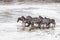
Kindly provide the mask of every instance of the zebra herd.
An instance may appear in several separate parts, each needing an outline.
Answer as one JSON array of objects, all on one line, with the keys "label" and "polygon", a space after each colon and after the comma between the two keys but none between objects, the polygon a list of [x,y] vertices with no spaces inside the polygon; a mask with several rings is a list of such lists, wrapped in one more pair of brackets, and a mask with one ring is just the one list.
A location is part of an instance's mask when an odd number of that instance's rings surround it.
[{"label": "zebra herd", "polygon": [[[19,16],[17,22],[19,22],[19,20],[23,22],[21,23],[23,23],[25,27],[32,27],[29,29],[30,31],[35,28],[43,29],[47,29],[51,28],[54,29],[55,25],[56,24],[54,19],[49,18],[40,16],[39,17],[35,17],[27,16],[26,17],[22,16],[20,18]],[[37,28],[36,26],[37,24]],[[27,25],[26,26],[26,24],[27,24]],[[36,25],[35,26],[35,24],[36,24]]]}]

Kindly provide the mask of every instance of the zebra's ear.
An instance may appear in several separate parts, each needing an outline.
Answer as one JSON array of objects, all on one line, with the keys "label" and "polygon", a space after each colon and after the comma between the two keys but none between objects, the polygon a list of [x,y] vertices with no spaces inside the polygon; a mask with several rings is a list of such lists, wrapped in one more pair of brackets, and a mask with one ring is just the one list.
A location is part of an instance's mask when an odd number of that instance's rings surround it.
[{"label": "zebra's ear", "polygon": [[21,20],[21,18],[18,18],[17,21],[18,24],[19,20]]}]

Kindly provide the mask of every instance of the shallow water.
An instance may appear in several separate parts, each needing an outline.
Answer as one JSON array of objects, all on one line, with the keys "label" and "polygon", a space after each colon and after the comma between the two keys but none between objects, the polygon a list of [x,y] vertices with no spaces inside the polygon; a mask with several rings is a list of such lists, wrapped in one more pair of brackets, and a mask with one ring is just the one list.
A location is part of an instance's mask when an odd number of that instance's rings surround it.
[{"label": "shallow water", "polygon": [[[38,6],[34,5],[17,5],[18,6],[17,7],[13,7],[13,6],[17,6],[15,5],[11,6],[8,6],[4,5],[6,6],[2,6],[0,5],[1,10],[0,8],[0,40],[6,40],[4,39],[9,40],[21,40],[19,39],[24,40],[28,40],[32,39],[33,40],[38,40],[36,39],[41,40],[56,40],[54,39],[59,40],[60,35],[59,37],[58,35],[60,34],[60,20],[59,22],[60,18],[60,13],[59,15],[60,9],[60,5],[58,4],[51,4],[53,5],[49,4],[45,4],[43,5],[36,5]],[[16,28],[21,27],[23,27],[21,25],[23,24],[19,23],[16,22],[18,17],[23,16],[28,16],[29,15],[35,17],[39,16],[40,15],[44,17],[46,16],[47,17],[54,18],[55,19],[57,24],[58,24],[55,29],[56,30],[40,30],[31,32],[25,31],[21,31],[20,29],[22,28],[18,29]],[[55,37],[56,37],[56,38],[55,39]]]}]

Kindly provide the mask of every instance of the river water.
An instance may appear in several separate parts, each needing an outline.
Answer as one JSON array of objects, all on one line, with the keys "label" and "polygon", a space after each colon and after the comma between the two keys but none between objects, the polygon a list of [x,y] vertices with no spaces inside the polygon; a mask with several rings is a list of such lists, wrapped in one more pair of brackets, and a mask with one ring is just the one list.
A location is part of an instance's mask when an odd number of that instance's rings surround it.
[{"label": "river water", "polygon": [[[28,4],[18,5],[0,5],[0,40],[21,40],[19,39],[24,40],[29,40],[30,39],[35,40],[39,39],[37,40],[60,40],[60,4],[59,3],[57,4],[44,4],[34,5],[36,4],[32,5],[33,4],[29,5],[30,4],[26,5]],[[58,23],[58,25],[56,25],[55,30],[45,30],[47,31],[43,30],[41,30],[34,32],[36,31],[32,32],[23,31],[19,30],[22,29],[19,27],[23,27],[21,25],[21,23],[17,23],[17,18],[21,16],[25,16],[25,17],[29,15],[33,17],[38,17],[40,15],[44,17],[46,16],[47,17],[52,18],[56,20],[56,23]],[[18,29],[17,30],[17,28],[18,28]]]},{"label": "river water", "polygon": [[[0,30],[5,30],[8,31],[11,30],[12,31],[13,30],[14,31],[15,30],[16,31],[17,28],[17,25],[20,25],[19,23],[17,23],[17,18],[21,16],[25,16],[26,17],[26,16],[38,17],[40,15],[44,17],[46,16],[46,17],[49,17],[52,18],[56,20],[56,23],[60,23],[60,18],[59,18],[60,14],[59,13],[60,13],[60,5],[59,4],[39,4],[39,5],[36,5],[34,4],[34,5],[27,5],[27,4],[23,4],[23,5],[0,5],[0,26],[4,29],[0,29]],[[7,28],[8,30],[6,30]],[[9,28],[11,28],[9,29]],[[12,30],[11,29],[12,29]]]},{"label": "river water", "polygon": [[18,9],[19,10],[15,10],[11,9],[13,10],[6,10],[0,13],[0,23],[11,22],[16,22],[18,17],[23,16],[33,15],[32,14],[32,13],[25,11]]}]

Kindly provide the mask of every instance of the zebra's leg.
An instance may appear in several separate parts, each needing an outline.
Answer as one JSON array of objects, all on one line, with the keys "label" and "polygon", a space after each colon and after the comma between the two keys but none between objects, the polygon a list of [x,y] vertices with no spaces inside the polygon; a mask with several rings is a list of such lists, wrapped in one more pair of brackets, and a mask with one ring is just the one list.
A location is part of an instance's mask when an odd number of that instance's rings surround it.
[{"label": "zebra's leg", "polygon": [[54,21],[54,28],[56,24]]},{"label": "zebra's leg", "polygon": [[31,27],[34,27],[34,23],[31,23]]},{"label": "zebra's leg", "polygon": [[43,29],[45,29],[47,25],[45,22],[43,25]]},{"label": "zebra's leg", "polygon": [[50,27],[51,26],[47,24],[46,28],[49,29]]},{"label": "zebra's leg", "polygon": [[41,28],[41,24],[39,22],[38,27],[40,30]]},{"label": "zebra's leg", "polygon": [[52,29],[53,31],[55,27],[55,24],[53,24]]},{"label": "zebra's leg", "polygon": [[25,30],[25,23],[23,23],[23,27],[22,30]]},{"label": "zebra's leg", "polygon": [[49,22],[47,25],[47,29],[49,29],[51,27]]},{"label": "zebra's leg", "polygon": [[44,24],[44,29],[46,29],[47,25],[48,24]]},{"label": "zebra's leg", "polygon": [[44,23],[42,26],[42,29],[44,29]]},{"label": "zebra's leg", "polygon": [[43,25],[45,24],[39,24],[41,25],[41,29],[43,29]]},{"label": "zebra's leg", "polygon": [[30,31],[34,29],[34,23],[31,23],[31,28],[28,30]]}]

